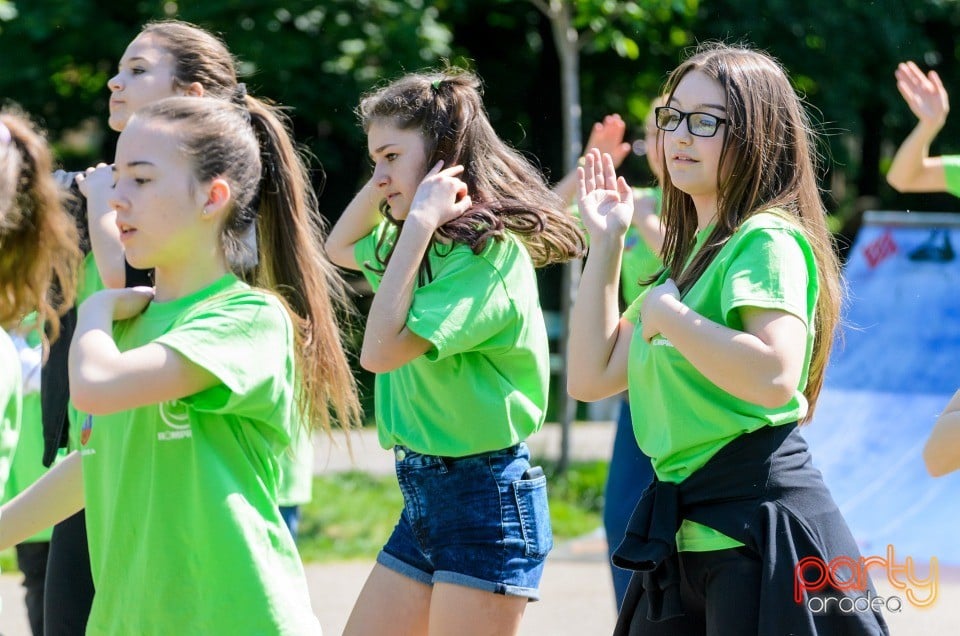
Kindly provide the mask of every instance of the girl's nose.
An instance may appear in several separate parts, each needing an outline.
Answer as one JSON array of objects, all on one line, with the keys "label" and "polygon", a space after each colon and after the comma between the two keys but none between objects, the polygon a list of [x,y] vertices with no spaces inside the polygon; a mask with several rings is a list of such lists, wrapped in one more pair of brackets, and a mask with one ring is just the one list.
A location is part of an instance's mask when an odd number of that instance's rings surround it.
[{"label": "girl's nose", "polygon": [[381,168],[380,166],[377,166],[374,171],[373,179],[376,186],[381,188],[387,185],[389,181],[389,177],[386,170]]},{"label": "girl's nose", "polygon": [[126,199],[121,194],[116,185],[111,191],[111,194],[108,200],[108,205],[114,210],[119,211],[127,208],[128,205]]},{"label": "girl's nose", "polygon": [[121,85],[119,77],[119,73],[107,80],[107,86],[110,91],[117,91],[121,89]]},{"label": "girl's nose", "polygon": [[692,136],[689,130],[689,117],[684,117],[677,128],[672,133],[680,143],[688,143],[692,140]]}]

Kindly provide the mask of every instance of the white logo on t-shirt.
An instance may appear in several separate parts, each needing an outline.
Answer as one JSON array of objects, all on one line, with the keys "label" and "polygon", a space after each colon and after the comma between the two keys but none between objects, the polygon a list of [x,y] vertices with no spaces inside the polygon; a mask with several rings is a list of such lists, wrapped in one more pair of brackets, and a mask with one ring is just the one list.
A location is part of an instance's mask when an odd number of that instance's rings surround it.
[{"label": "white logo on t-shirt", "polygon": [[160,403],[158,406],[160,417],[165,424],[174,430],[161,431],[157,433],[159,441],[167,441],[192,437],[192,432],[190,428],[190,421],[186,405],[178,400],[173,400]]}]

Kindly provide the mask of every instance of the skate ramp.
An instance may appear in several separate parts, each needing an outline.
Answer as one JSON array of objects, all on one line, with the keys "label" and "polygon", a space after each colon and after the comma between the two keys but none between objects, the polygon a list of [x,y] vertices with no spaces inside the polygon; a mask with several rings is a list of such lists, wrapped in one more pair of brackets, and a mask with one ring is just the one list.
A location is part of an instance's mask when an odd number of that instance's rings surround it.
[{"label": "skate ramp", "polygon": [[942,565],[960,565],[960,541],[956,540],[960,515],[960,472],[936,479],[929,476],[923,464],[921,451],[937,416],[960,385],[960,261],[953,247],[960,247],[960,215],[895,212],[867,212],[844,269],[848,295],[841,341],[836,344],[814,420],[803,432],[810,444],[814,458],[865,555],[885,555],[888,545],[894,546],[897,562],[909,556],[919,564],[927,564],[934,555]]}]

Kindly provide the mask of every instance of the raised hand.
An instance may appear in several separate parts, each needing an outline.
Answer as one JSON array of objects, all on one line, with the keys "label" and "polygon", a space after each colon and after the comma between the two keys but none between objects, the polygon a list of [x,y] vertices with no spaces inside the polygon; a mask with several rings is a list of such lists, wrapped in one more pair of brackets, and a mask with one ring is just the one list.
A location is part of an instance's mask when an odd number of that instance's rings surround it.
[{"label": "raised hand", "polygon": [[472,206],[466,183],[457,177],[465,168],[461,165],[455,165],[443,170],[443,161],[439,161],[424,177],[417,189],[412,202],[408,218],[416,218],[436,228],[461,216]]},{"label": "raised hand", "polygon": [[626,125],[619,114],[612,114],[604,117],[603,121],[594,123],[585,146],[585,150],[596,149],[611,156],[615,168],[619,167],[631,151],[631,144],[624,142],[624,138]]},{"label": "raised hand", "polygon": [[114,185],[114,173],[112,164],[100,163],[93,167],[89,168],[84,172],[76,175],[75,180],[81,193],[88,200],[93,199],[100,201],[106,201],[109,197]]},{"label": "raised hand", "polygon": [[944,125],[949,111],[949,104],[948,95],[937,73],[932,71],[925,75],[914,62],[909,61],[898,65],[895,74],[897,81],[897,88],[912,111],[922,124],[939,129]]},{"label": "raised hand", "polygon": [[592,238],[602,236],[619,237],[625,234],[630,224],[634,211],[634,205],[632,189],[622,177],[617,177],[612,157],[608,154],[601,154],[598,150],[592,149],[586,154],[584,165],[577,170],[578,184],[578,201],[581,217]]}]

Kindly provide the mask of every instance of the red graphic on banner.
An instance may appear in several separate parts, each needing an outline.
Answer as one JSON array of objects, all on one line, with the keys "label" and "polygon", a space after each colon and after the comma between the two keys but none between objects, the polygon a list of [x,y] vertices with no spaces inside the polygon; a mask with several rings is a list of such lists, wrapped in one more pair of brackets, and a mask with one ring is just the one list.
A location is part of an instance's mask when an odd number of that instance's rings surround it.
[{"label": "red graphic on banner", "polygon": [[864,248],[864,254],[870,268],[874,268],[889,257],[898,251],[897,245],[890,230],[887,230],[878,238]]}]

